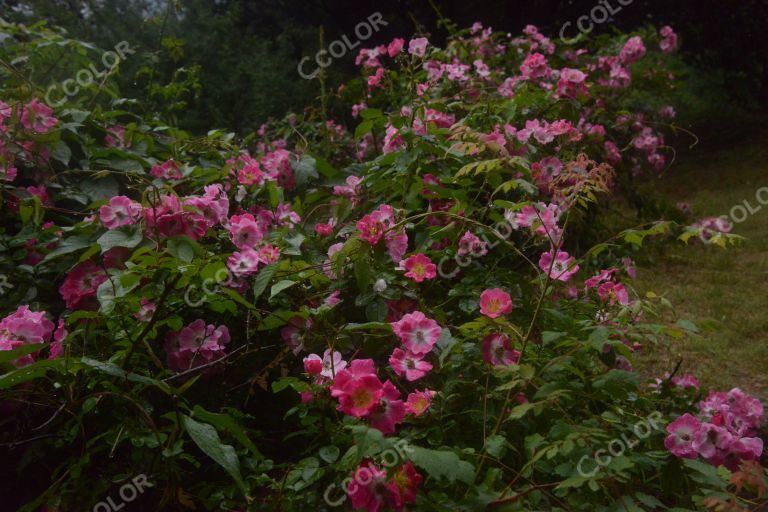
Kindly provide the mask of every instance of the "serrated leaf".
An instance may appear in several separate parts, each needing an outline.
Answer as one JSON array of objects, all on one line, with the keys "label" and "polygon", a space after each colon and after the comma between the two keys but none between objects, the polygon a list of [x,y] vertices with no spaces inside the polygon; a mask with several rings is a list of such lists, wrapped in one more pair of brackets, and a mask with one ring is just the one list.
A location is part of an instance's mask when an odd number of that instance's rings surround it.
[{"label": "serrated leaf", "polygon": [[438,479],[445,479],[450,483],[457,481],[470,485],[474,479],[474,466],[470,463],[459,458],[457,454],[451,451],[435,450],[412,446],[409,452],[409,459],[416,465],[423,469],[431,476]]},{"label": "serrated leaf", "polygon": [[273,263],[261,269],[254,280],[253,288],[254,298],[255,303],[263,293],[276,272],[278,267],[278,263]]}]

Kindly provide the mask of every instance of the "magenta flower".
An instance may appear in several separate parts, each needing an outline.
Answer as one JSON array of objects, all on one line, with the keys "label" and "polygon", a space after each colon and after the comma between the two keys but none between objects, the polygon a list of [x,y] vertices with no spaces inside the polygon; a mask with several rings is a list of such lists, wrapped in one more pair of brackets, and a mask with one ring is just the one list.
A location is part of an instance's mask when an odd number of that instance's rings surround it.
[{"label": "magenta flower", "polygon": [[304,371],[311,375],[320,375],[323,369],[323,362],[319,355],[313,353],[304,358],[303,361]]},{"label": "magenta flower", "polygon": [[89,260],[75,266],[66,276],[64,282],[58,290],[65,302],[68,309],[95,309],[97,305],[95,299],[97,289],[108,277],[105,270],[97,265],[93,261]]},{"label": "magenta flower", "polygon": [[401,377],[403,376],[410,382],[417,380],[423,377],[433,368],[429,362],[422,360],[423,355],[417,355],[399,348],[395,348],[389,359],[389,362],[394,372]]},{"label": "magenta flower", "polygon": [[483,339],[482,346],[482,352],[484,360],[489,364],[496,366],[507,366],[518,363],[521,353],[513,349],[509,338],[499,333],[495,333],[487,336]]},{"label": "magenta flower", "polygon": [[383,392],[380,404],[370,416],[371,426],[379,430],[384,434],[393,434],[396,430],[396,425],[402,423],[406,414],[406,407],[404,402],[399,399],[400,393],[394,385],[388,380],[383,384]]},{"label": "magenta flower", "polygon": [[338,398],[339,402],[338,410],[352,416],[359,417],[366,417],[375,409],[384,393],[383,385],[376,375],[373,360],[369,359],[353,360],[349,367],[337,372],[331,389],[331,396]]},{"label": "magenta flower", "polygon": [[385,493],[386,471],[381,469],[368,460],[364,460],[356,469],[351,476],[351,481],[347,487],[347,491],[353,508],[357,510],[363,509],[367,512],[381,512],[386,505]]},{"label": "magenta flower", "polygon": [[709,423],[703,423],[694,435],[692,446],[699,454],[714,464],[719,465],[723,460],[733,440],[733,436],[725,428]]},{"label": "magenta flower", "polygon": [[494,319],[511,312],[513,307],[513,304],[511,298],[508,293],[498,288],[484,290],[480,296],[480,312],[484,315]]},{"label": "magenta flower", "polygon": [[407,504],[416,504],[416,495],[418,487],[423,480],[423,478],[415,469],[412,463],[408,461],[397,470],[390,480],[385,484],[389,494],[388,499],[390,506],[399,512],[404,511]]},{"label": "magenta flower", "polygon": [[402,50],[404,46],[404,38],[394,38],[389,44],[387,48],[387,53],[390,58],[396,57]]},{"label": "magenta flower", "polygon": [[694,439],[701,426],[701,422],[696,418],[690,414],[686,413],[665,427],[670,435],[665,438],[664,445],[672,454],[678,457],[694,459],[699,455],[694,445]]},{"label": "magenta flower", "polygon": [[412,354],[419,355],[428,354],[439,338],[441,333],[441,329],[435,321],[426,317],[421,311],[415,311],[414,312],[403,316],[399,321],[391,323],[392,328],[394,332]]}]

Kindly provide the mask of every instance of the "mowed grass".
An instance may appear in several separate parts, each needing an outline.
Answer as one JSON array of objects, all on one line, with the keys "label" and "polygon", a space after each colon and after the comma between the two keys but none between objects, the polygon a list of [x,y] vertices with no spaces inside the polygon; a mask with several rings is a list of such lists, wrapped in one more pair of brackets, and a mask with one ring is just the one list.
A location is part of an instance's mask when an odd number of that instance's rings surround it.
[{"label": "mowed grass", "polygon": [[[702,143],[672,167],[670,174],[659,181],[659,186],[671,202],[684,201],[690,203],[695,217],[727,215],[734,206],[749,202],[753,209],[761,208],[743,222],[734,224],[733,232],[746,237],[742,247],[723,249],[692,241],[687,245],[665,249],[653,263],[644,263],[638,270],[637,290],[642,293],[652,291],[667,298],[675,307],[678,317],[692,320],[700,329],[700,335],[672,342],[669,346],[654,348],[637,357],[638,369],[644,374],[655,375],[674,368],[682,359],[681,372],[696,374],[706,388],[727,389],[737,386],[768,399],[768,205],[761,206],[756,198],[757,189],[768,186],[768,132],[753,133],[736,143],[710,150]],[[762,196],[764,201],[768,200],[767,189]]]}]

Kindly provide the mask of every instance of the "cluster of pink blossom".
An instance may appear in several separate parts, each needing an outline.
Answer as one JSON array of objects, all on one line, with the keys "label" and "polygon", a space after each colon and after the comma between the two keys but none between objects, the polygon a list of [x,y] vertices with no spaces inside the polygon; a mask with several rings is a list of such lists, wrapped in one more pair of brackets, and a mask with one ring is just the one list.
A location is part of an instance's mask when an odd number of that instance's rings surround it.
[{"label": "cluster of pink blossom", "polygon": [[235,158],[229,159],[226,163],[228,167],[235,176],[240,185],[261,187],[267,181],[272,181],[286,189],[292,189],[295,185],[295,179],[291,162],[292,154],[285,149],[279,148],[272,151],[268,151],[261,159],[260,163],[246,151],[243,152]]},{"label": "cluster of pink blossom", "polygon": [[693,224],[692,227],[700,229],[698,236],[702,242],[709,243],[716,234],[723,233],[729,233],[733,227],[727,217],[707,217]]},{"label": "cluster of pink blossom", "polygon": [[673,387],[678,388],[683,390],[690,389],[698,390],[700,386],[698,379],[694,375],[688,374],[673,377],[667,372],[660,378],[655,378],[654,382],[648,386],[653,389],[660,390],[665,382],[667,382]]},{"label": "cluster of pink blossom", "polygon": [[[172,331],[167,334],[165,340],[165,349],[169,368],[176,371],[181,371],[206,365],[224,357],[226,344],[230,342],[230,335],[227,327],[223,325],[217,327],[211,324],[207,325],[203,319],[197,319],[177,332]],[[206,374],[214,371],[218,368],[213,367],[206,369]]]},{"label": "cluster of pink blossom", "polygon": [[414,381],[423,377],[433,368],[429,362],[423,360],[425,356],[429,354],[441,335],[442,330],[437,322],[427,317],[420,311],[414,311],[404,315],[398,320],[391,323],[393,331],[402,343],[405,350],[399,348],[395,348],[389,360],[390,365],[395,373],[409,381]]},{"label": "cluster of pink blossom", "polygon": [[618,273],[619,269],[614,267],[608,269],[604,269],[594,276],[584,281],[585,290],[595,289],[600,299],[604,302],[610,305],[619,304],[626,306],[631,303],[628,292],[624,284],[618,281],[616,274]]},{"label": "cluster of pink blossom", "polygon": [[665,440],[665,447],[676,457],[695,459],[701,456],[714,466],[724,465],[734,471],[743,460],[759,460],[763,451],[763,440],[756,436],[764,421],[764,410],[761,401],[736,387],[727,392],[711,392],[707,398],[699,403],[700,417],[687,413],[678,418],[667,426],[668,435]]},{"label": "cluster of pink blossom", "polygon": [[378,209],[364,216],[357,222],[356,226],[361,238],[371,245],[376,245],[383,237],[389,254],[393,262],[399,263],[407,250],[408,240],[408,236],[403,228],[396,229],[395,215],[392,207],[386,204],[381,204]]},{"label": "cluster of pink blossom", "polygon": [[[53,342],[50,346],[50,358],[59,357],[63,352],[63,340],[67,334],[62,320],[60,321],[54,334],[54,323],[45,317],[46,312],[32,312],[27,305],[22,305],[14,312],[0,320],[0,351],[9,351],[25,345],[47,343],[53,338]],[[34,362],[39,352],[35,352],[16,359],[10,362],[17,367],[26,366]]]},{"label": "cluster of pink blossom", "polygon": [[369,460],[364,460],[355,470],[351,476],[351,483],[346,487],[353,507],[357,510],[363,509],[367,512],[380,512],[384,507],[389,507],[398,512],[403,512],[407,504],[415,504],[417,490],[423,478],[415,469],[410,461],[399,467],[391,477],[387,478],[387,472],[379,467]]},{"label": "cluster of pink blossom", "polygon": [[[50,132],[60,122],[54,115],[53,109],[36,99],[33,99],[26,103],[19,103],[13,107],[0,100],[0,135],[7,135],[12,127],[20,125],[28,136],[42,135]],[[16,179],[18,171],[16,164],[17,153],[19,153],[30,162],[44,164],[50,159],[50,153],[47,147],[32,140],[23,140],[19,138],[7,139],[7,137],[0,137],[0,181],[12,182]],[[12,148],[17,145],[18,151]]]},{"label": "cluster of pink blossom", "polygon": [[290,205],[279,205],[276,213],[260,208],[253,208],[254,213],[246,213],[231,216],[228,223],[228,229],[232,242],[238,249],[228,259],[227,266],[236,277],[246,277],[257,272],[260,265],[267,265],[276,261],[279,257],[279,249],[271,244],[263,242],[275,221],[291,226],[300,221],[298,215],[290,209]]},{"label": "cluster of pink blossom", "polygon": [[488,245],[486,241],[482,240],[469,230],[459,239],[457,254],[460,257],[468,256],[475,257],[480,257],[485,256],[488,252]]},{"label": "cluster of pink blossom", "polygon": [[377,374],[373,360],[369,359],[358,359],[352,361],[347,367],[335,373],[330,389],[331,396],[337,399],[339,403],[337,410],[354,417],[368,419],[372,427],[378,429],[384,434],[393,434],[396,430],[396,426],[404,421],[407,414],[420,414],[424,412],[424,408],[411,409],[408,404],[412,402],[418,402],[423,396],[408,397],[408,403],[400,400],[400,391],[388,380],[382,383]]},{"label": "cluster of pink blossom", "polygon": [[510,210],[505,211],[505,218],[509,224],[513,229],[528,228],[535,234],[547,238],[552,245],[557,245],[561,239],[562,233],[562,229],[558,226],[558,222],[563,212],[562,207],[553,203],[547,204],[540,202],[535,204],[530,204],[525,206],[517,212]]}]

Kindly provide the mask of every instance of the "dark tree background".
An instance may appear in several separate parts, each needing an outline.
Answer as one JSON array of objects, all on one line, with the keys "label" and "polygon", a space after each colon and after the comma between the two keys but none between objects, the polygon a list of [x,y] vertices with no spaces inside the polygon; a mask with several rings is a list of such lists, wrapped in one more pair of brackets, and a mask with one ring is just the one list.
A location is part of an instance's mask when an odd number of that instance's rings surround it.
[{"label": "dark tree background", "polygon": [[[391,0],[387,1],[337,0],[0,0],[0,16],[29,23],[42,18],[65,28],[73,38],[89,40],[106,49],[123,39],[142,50],[143,57],[126,62],[129,73],[123,73],[125,94],[139,97],[150,96],[160,111],[169,97],[187,91],[184,104],[177,109],[177,121],[195,132],[217,126],[248,132],[270,116],[278,117],[314,102],[320,90],[316,80],[302,80],[296,69],[303,56],[313,57],[319,47],[319,28],[323,27],[326,44],[346,34],[354,40],[354,27],[377,10],[389,24],[362,45],[369,47],[421,31],[438,43],[446,36],[446,29],[439,24],[437,11],[463,28],[477,20],[499,31],[518,33],[526,24],[535,24],[556,40],[563,24],[588,14],[598,4],[597,0],[564,1],[544,0]],[[681,36],[685,58],[707,75],[718,76],[718,85],[726,90],[731,101],[749,109],[757,109],[768,103],[768,0],[634,0],[624,7],[616,0],[607,0],[613,9],[622,8],[611,20],[595,27],[595,32],[629,30],[647,24],[671,24]],[[354,73],[354,54],[350,52],[328,68],[328,86],[335,86]],[[149,80],[159,78],[174,86],[166,89],[152,88]]]}]

